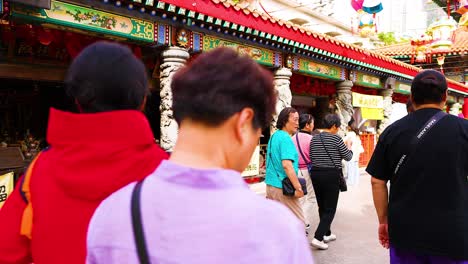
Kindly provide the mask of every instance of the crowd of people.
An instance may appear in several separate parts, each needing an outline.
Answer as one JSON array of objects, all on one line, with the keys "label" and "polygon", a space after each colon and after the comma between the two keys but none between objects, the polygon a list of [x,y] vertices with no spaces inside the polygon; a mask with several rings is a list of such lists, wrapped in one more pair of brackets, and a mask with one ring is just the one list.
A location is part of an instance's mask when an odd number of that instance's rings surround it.
[{"label": "crowd of people", "polygon": [[[344,179],[342,161],[351,161],[353,155],[351,138],[345,141],[337,134],[341,126],[341,120],[337,114],[329,114],[325,116],[323,121],[324,127],[320,132],[314,132],[314,117],[309,114],[299,114],[294,108],[286,107],[279,113],[277,124],[278,129],[270,138],[267,151],[267,160],[265,181],[267,190],[267,198],[278,201],[288,207],[304,225],[307,231],[311,226],[311,219],[313,215],[318,213],[320,220],[311,243],[313,247],[324,250],[328,249],[328,243],[337,239],[336,234],[331,233],[331,227],[336,211],[340,189],[340,180]],[[296,192],[290,196],[286,195],[284,189],[284,179],[289,179]],[[302,177],[305,181],[305,188],[299,182]]]},{"label": "crowd of people", "polygon": [[[172,81],[173,115],[179,126],[178,140],[170,156],[157,146],[147,120],[142,112],[149,90],[146,69],[127,47],[115,43],[99,42],[87,47],[71,64],[65,81],[67,91],[77,106],[73,113],[51,108],[47,137],[50,147],[35,158],[0,211],[0,263],[10,264],[117,263],[313,263],[307,232],[311,227],[313,214],[321,218],[310,243],[315,248],[324,250],[338,237],[331,230],[340,193],[359,180],[357,161],[362,149],[358,134],[351,121],[345,139],[337,135],[342,123],[338,115],[331,113],[324,117],[321,131],[314,130],[314,117],[309,114],[299,114],[295,108],[287,107],[279,113],[275,131],[270,137],[267,150],[266,199],[252,192],[242,178],[241,173],[246,167],[264,129],[270,124],[277,100],[271,73],[250,59],[228,48],[220,48],[202,54],[175,74]],[[379,240],[384,247],[390,249],[391,263],[468,263],[468,123],[459,119],[440,115],[440,108],[445,104],[447,88],[444,77],[432,71],[424,71],[415,78],[412,87],[412,99],[415,112],[392,125],[383,133],[367,170],[371,174],[374,200],[379,220]],[[432,115],[437,119],[429,124],[435,127],[421,145],[413,137]],[[392,187],[388,196],[387,181]],[[343,163],[348,168],[343,175]]]}]

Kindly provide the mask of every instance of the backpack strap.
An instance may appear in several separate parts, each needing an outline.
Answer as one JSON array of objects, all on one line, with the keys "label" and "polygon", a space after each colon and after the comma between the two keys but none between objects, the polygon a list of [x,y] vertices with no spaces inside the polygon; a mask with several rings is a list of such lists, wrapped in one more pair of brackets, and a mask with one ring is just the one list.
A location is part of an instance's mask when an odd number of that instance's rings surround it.
[{"label": "backpack strap", "polygon": [[32,202],[31,199],[30,182],[32,174],[35,164],[41,153],[40,151],[37,156],[36,156],[28,167],[28,168],[21,184],[20,193],[27,205],[23,212],[21,224],[20,234],[32,239],[32,234],[33,212]]},{"label": "backpack strap", "polygon": [[394,170],[392,180],[394,184],[398,179],[400,174],[401,169],[405,167],[406,162],[416,151],[417,147],[421,141],[424,136],[442,119],[449,115],[443,111],[439,111],[431,117],[417,133],[413,138],[410,143],[407,152],[403,154],[396,165]]}]

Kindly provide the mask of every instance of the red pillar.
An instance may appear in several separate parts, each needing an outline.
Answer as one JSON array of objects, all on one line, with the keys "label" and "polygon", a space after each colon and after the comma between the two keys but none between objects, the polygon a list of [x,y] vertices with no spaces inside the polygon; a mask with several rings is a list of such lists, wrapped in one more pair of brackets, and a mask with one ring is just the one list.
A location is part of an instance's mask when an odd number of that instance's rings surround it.
[{"label": "red pillar", "polygon": [[468,97],[466,98],[464,98],[464,102],[462,112],[465,118],[468,118]]}]

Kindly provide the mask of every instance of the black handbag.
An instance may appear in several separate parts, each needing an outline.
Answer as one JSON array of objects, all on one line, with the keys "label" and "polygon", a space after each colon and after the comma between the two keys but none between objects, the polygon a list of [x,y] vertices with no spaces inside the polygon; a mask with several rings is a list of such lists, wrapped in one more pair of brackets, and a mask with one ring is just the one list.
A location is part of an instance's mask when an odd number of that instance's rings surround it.
[{"label": "black handbag", "polygon": [[339,174],[339,188],[341,192],[346,192],[347,190],[347,184],[343,174],[342,169],[339,169],[339,167],[335,165],[335,164],[324,143],[322,138],[322,134],[319,135],[322,144],[333,165]]},{"label": "black handbag", "polygon": [[[288,177],[287,177],[282,180],[282,187],[283,195],[288,196],[294,196],[295,194],[295,189],[292,183]],[[307,192],[306,183],[305,179],[301,178],[298,177],[299,182],[303,191],[304,195],[307,195]],[[274,134],[270,140],[270,143],[268,147],[268,151],[269,161],[267,164],[267,166],[271,163],[272,159],[271,152],[271,145],[273,140]],[[279,177],[276,170],[274,166],[273,165],[273,169],[278,177],[279,179]]]},{"label": "black handbag", "polygon": [[[292,183],[288,177],[287,177],[282,180],[282,187],[283,195],[288,196],[294,196],[295,194],[295,189]],[[304,195],[307,195],[306,181],[304,178],[300,178],[298,177],[301,187],[303,191]]]}]

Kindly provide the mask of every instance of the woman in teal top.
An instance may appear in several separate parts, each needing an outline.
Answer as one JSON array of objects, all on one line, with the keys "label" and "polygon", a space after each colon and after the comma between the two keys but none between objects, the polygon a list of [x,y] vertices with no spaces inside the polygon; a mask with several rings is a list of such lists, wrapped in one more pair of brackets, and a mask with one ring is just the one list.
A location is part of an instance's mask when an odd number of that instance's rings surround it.
[{"label": "woman in teal top", "polygon": [[[297,110],[288,106],[280,112],[276,126],[279,130],[274,133],[270,138],[267,150],[267,161],[265,182],[267,186],[266,191],[267,198],[277,201],[285,205],[304,223],[304,216],[298,199],[304,196],[300,183],[297,176],[298,170],[298,162],[299,156],[291,137],[297,132],[299,124],[299,116]],[[296,190],[295,196],[284,196],[282,190],[282,180],[288,176]]]}]

